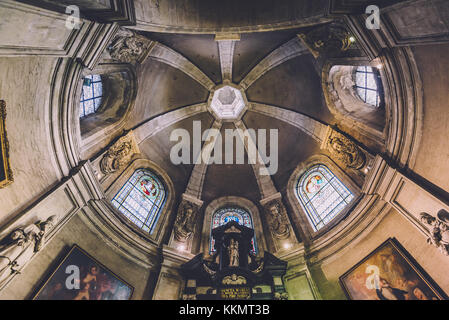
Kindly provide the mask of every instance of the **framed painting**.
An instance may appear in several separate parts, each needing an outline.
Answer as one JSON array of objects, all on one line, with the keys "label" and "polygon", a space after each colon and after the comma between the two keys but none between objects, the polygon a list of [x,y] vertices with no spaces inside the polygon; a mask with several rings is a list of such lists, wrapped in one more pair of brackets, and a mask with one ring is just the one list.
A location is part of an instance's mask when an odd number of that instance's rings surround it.
[{"label": "framed painting", "polygon": [[74,245],[66,256],[35,296],[33,300],[129,300],[133,292],[133,287],[132,287],[76,245]]},{"label": "framed painting", "polygon": [[352,300],[443,300],[448,299],[446,295],[407,252],[395,238],[390,238],[361,261],[340,277],[340,282],[348,298]]},{"label": "framed painting", "polygon": [[9,146],[7,138],[6,129],[6,104],[4,100],[0,100],[0,188],[6,187],[8,185],[13,182],[13,177],[12,172],[9,161]]}]

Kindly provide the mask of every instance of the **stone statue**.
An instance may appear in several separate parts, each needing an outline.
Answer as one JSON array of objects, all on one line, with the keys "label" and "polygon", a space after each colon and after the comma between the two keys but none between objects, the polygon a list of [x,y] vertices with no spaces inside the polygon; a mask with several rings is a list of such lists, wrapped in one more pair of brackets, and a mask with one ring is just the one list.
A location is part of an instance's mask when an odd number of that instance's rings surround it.
[{"label": "stone statue", "polygon": [[8,280],[11,275],[19,273],[21,268],[30,260],[34,253],[40,251],[44,243],[49,232],[54,226],[56,222],[56,216],[51,216],[45,221],[36,223],[23,228],[19,228],[14,230],[6,237],[0,241],[0,287]]},{"label": "stone statue", "polygon": [[228,247],[229,261],[229,267],[238,267],[239,265],[239,245],[237,240],[231,239]]},{"label": "stone statue", "polygon": [[194,230],[196,214],[198,210],[196,206],[188,202],[184,202],[182,205],[181,203],[175,223],[174,228],[174,236],[176,240],[180,242],[184,242],[190,237]]},{"label": "stone statue", "polygon": [[284,210],[281,209],[282,204],[277,201],[272,201],[267,205],[266,209],[268,222],[269,226],[275,237],[279,239],[285,239],[289,237],[290,233],[290,229],[288,223],[286,219]]},{"label": "stone statue", "polygon": [[117,171],[122,169],[130,162],[133,155],[140,152],[133,139],[132,131],[126,135],[122,137],[116,142],[111,146],[105,154],[100,163],[100,168],[103,174],[109,174]]},{"label": "stone statue", "polygon": [[139,35],[132,31],[122,28],[117,34],[111,45],[107,49],[112,59],[121,62],[134,64],[138,62],[142,62],[151,47],[152,41],[143,36]]},{"label": "stone statue", "polygon": [[366,159],[365,155],[363,153],[354,142],[342,135],[334,131],[327,141],[327,149],[336,159],[340,161],[346,166],[350,168],[357,169],[361,169],[365,165]]},{"label": "stone statue", "polygon": [[449,214],[446,210],[442,209],[437,214],[438,219],[434,217],[429,214],[424,212],[420,214],[420,221],[430,227],[428,234],[429,238],[427,240],[428,243],[431,244],[440,249],[441,252],[445,255],[449,255]]}]

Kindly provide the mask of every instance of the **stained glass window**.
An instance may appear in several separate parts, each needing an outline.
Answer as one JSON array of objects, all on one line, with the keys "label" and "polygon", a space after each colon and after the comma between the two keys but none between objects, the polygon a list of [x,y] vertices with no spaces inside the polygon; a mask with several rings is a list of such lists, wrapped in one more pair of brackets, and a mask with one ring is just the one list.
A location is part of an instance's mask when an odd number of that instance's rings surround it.
[{"label": "stained glass window", "polygon": [[[211,227],[211,231],[216,228],[220,226],[224,225],[231,221],[235,221],[241,225],[253,229],[252,219],[249,213],[245,210],[239,207],[227,207],[219,209],[215,212],[212,218]],[[251,252],[253,255],[257,254],[257,245],[256,240],[254,236],[251,242],[252,247]],[[211,234],[210,249],[210,254],[216,253],[215,244],[215,240]]]},{"label": "stained glass window", "polygon": [[83,84],[80,102],[80,118],[96,112],[99,108],[101,104],[103,94],[102,81],[100,75],[88,75],[83,79]]},{"label": "stained glass window", "polygon": [[350,190],[325,166],[321,164],[311,167],[298,181],[296,188],[296,194],[314,230],[317,231],[323,227],[338,215],[354,197]]},{"label": "stained glass window", "polygon": [[379,85],[381,85],[377,69],[367,66],[361,66],[356,69],[355,77],[356,89],[359,96],[364,102],[378,107],[381,102],[380,90]]},{"label": "stained glass window", "polygon": [[138,168],[112,200],[112,204],[125,216],[136,225],[143,230],[151,234],[154,230],[166,200],[166,191],[162,182],[153,172],[145,169],[139,169]]}]

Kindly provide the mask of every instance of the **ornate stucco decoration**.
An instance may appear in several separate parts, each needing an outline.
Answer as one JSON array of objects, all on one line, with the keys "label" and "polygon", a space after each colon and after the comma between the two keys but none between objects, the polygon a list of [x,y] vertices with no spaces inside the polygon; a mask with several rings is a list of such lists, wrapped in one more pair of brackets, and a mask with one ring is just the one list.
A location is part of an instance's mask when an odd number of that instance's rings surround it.
[{"label": "ornate stucco decoration", "polygon": [[199,211],[199,207],[198,205],[187,200],[183,199],[178,209],[177,217],[175,221],[174,228],[174,236],[175,240],[182,243],[187,241],[191,236],[194,230],[195,226],[196,217]]},{"label": "ornate stucco decoration", "polygon": [[366,162],[366,157],[362,150],[351,140],[342,134],[334,130],[329,126],[327,131],[326,136],[322,143],[321,149],[326,150],[329,152],[333,159],[337,160],[347,168],[352,168],[357,170],[361,169],[365,166]]},{"label": "ornate stucco decoration", "polygon": [[289,297],[287,292],[275,292],[274,295],[274,300],[288,300]]},{"label": "ornate stucco decoration", "polygon": [[3,286],[12,275],[20,273],[21,268],[28,262],[35,253],[41,250],[46,241],[47,234],[53,229],[57,220],[56,216],[50,216],[46,221],[39,221],[23,228],[17,228],[0,241],[0,286]]},{"label": "ornate stucco decoration", "polygon": [[10,166],[9,157],[10,157],[9,152],[9,145],[6,132],[6,104],[4,100],[0,100],[0,189],[7,186],[13,182],[13,174]]},{"label": "ornate stucco decoration", "polygon": [[227,285],[243,285],[247,284],[247,282],[246,278],[242,276],[238,276],[237,274],[233,274],[229,276],[225,276],[222,281],[222,284]]},{"label": "ornate stucco decoration", "polygon": [[439,249],[444,255],[449,255],[449,214],[446,210],[442,209],[437,214],[437,218],[429,214],[424,212],[420,214],[420,218],[421,222],[430,227],[428,233],[428,237],[427,242],[433,245]]},{"label": "ornate stucco decoration", "polygon": [[142,63],[147,57],[155,43],[147,38],[143,36],[138,34],[133,31],[121,28],[117,33],[114,39],[111,44],[107,49],[110,55],[113,60],[131,64]]},{"label": "ornate stucco decoration", "polygon": [[344,27],[334,24],[326,24],[326,25],[313,29],[306,33],[298,34],[299,37],[307,47],[315,58],[325,55],[328,56],[337,56],[351,47],[350,34]]},{"label": "ornate stucco decoration", "polygon": [[264,207],[269,227],[274,236],[279,239],[287,239],[290,235],[290,228],[288,220],[286,214],[286,209],[280,199],[275,199],[265,204]]},{"label": "ornate stucco decoration", "polygon": [[134,154],[140,153],[137,143],[134,136],[133,131],[129,131],[125,136],[123,136],[117,141],[107,150],[100,163],[100,168],[103,174],[108,174],[113,173],[124,168],[128,165],[132,158]]}]

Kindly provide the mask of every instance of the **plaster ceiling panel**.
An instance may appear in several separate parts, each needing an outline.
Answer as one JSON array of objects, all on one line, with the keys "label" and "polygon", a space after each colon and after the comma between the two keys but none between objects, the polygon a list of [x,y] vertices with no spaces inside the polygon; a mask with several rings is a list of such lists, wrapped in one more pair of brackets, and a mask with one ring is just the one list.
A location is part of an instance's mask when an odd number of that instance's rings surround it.
[{"label": "plaster ceiling panel", "polygon": [[170,48],[176,51],[192,62],[194,64],[208,76],[217,84],[222,81],[218,47],[217,43],[214,39],[215,35],[201,34],[194,35],[180,34],[156,33],[145,33],[146,36],[151,39],[157,41]]},{"label": "plaster ceiling panel", "polygon": [[[260,195],[259,190],[252,166],[248,164],[247,158],[245,155],[245,164],[215,164],[209,165],[207,171],[204,183],[202,197],[207,207],[207,204],[217,198],[225,196],[237,196],[246,198],[254,202],[256,205],[260,199]],[[223,123],[221,134],[224,141],[225,132],[226,129],[236,129],[233,123]],[[225,148],[224,143],[223,141],[222,151],[224,163]],[[235,147],[234,149],[234,163],[235,163]]]},{"label": "plaster ceiling panel", "polygon": [[[212,116],[209,113],[205,112],[181,121],[166,128],[154,136],[146,140],[139,144],[139,147],[144,157],[154,162],[164,169],[171,178],[176,190],[176,196],[178,196],[184,192],[191,174],[193,167],[193,165],[182,164],[176,165],[171,162],[170,157],[171,148],[177,143],[170,141],[170,136],[173,130],[180,128],[187,130],[192,138],[193,136],[193,121],[201,121],[201,126],[203,131],[211,127],[213,120]],[[192,139],[191,141],[191,151],[192,149]]]},{"label": "plaster ceiling panel", "polygon": [[302,162],[311,156],[320,152],[320,147],[318,142],[302,131],[280,120],[262,115],[248,110],[243,119],[248,129],[267,129],[267,152],[269,155],[271,148],[269,134],[269,129],[278,129],[278,172],[271,177],[278,191],[285,191],[289,179],[292,173],[300,162]]},{"label": "plaster ceiling panel", "polygon": [[321,80],[314,67],[314,58],[310,55],[302,55],[286,62],[271,70],[265,74],[260,78],[246,91],[248,100],[252,102],[257,102],[287,108],[307,115],[327,123],[331,122],[333,118],[326,105],[322,89]]},{"label": "plaster ceiling panel", "polygon": [[190,105],[206,102],[208,97],[209,93],[203,86],[180,70],[150,58],[138,69],[138,83],[139,87],[134,108],[128,119],[128,127],[134,127],[146,120],[175,109]]},{"label": "plaster ceiling panel", "polygon": [[265,32],[242,34],[241,36],[241,40],[236,43],[235,47],[233,63],[233,80],[235,83],[239,83],[260,61],[273,51],[296,36],[300,29],[291,29],[293,30],[288,30],[272,32]]}]

